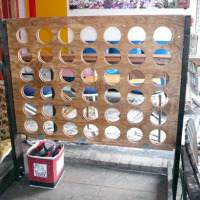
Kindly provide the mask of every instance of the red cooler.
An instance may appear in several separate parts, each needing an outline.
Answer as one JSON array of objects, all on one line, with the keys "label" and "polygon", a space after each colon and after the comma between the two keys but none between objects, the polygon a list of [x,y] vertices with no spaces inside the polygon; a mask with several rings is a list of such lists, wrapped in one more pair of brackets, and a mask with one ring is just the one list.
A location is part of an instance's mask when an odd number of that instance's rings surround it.
[{"label": "red cooler", "polygon": [[55,188],[55,187],[62,175],[64,171],[64,145],[61,143],[56,143],[61,146],[61,150],[60,151],[56,156],[52,157],[44,157],[34,156],[30,155],[33,150],[38,146],[41,141],[39,141],[31,147],[27,152],[29,171],[29,181],[31,186],[45,187],[48,188]]}]

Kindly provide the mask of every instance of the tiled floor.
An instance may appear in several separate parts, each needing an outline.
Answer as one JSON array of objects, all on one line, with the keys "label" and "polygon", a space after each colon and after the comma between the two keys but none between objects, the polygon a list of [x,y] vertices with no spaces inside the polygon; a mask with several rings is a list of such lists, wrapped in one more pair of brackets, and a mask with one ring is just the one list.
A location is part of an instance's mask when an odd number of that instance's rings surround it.
[{"label": "tiled floor", "polygon": [[28,182],[28,178],[27,174],[20,182],[14,182],[10,187],[3,195],[0,199],[3,200],[71,200],[158,200],[167,200],[167,177],[162,175],[157,175],[140,173],[114,170],[94,167],[75,165],[70,165],[65,167],[65,172],[61,180],[57,185],[56,189],[52,190],[44,189],[40,188],[30,187]]}]

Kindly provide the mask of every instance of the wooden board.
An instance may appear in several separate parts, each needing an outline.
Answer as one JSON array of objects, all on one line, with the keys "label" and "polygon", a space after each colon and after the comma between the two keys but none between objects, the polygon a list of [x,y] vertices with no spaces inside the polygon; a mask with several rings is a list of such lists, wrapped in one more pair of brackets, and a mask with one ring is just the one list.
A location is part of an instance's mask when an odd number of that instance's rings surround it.
[{"label": "wooden board", "polygon": [[199,88],[198,73],[198,69],[195,63],[194,63],[190,60],[188,63],[188,80],[187,80],[189,88],[190,88],[190,94],[191,96],[191,91],[194,95],[199,96]]},{"label": "wooden board", "polygon": [[[43,133],[47,138],[71,141],[77,142],[78,139],[85,138],[87,143],[92,143],[110,145],[140,147],[138,148],[146,147],[154,149],[172,150],[175,147],[178,115],[182,61],[185,16],[110,16],[96,17],[91,17],[41,18],[33,19],[11,19],[7,20],[8,41],[12,78],[14,98],[17,126],[19,134],[25,134],[31,137],[37,137],[37,133]],[[153,39],[153,33],[159,26],[166,26],[172,31],[172,39],[167,45],[158,45]],[[136,26],[142,27],[146,33],[146,39],[142,44],[136,45],[129,42],[127,38],[128,30]],[[156,66],[152,58],[155,50],[163,48],[169,51],[171,55],[171,60],[167,66]],[[139,66],[133,66],[128,60],[128,52],[134,48],[140,48],[145,52],[146,58],[145,62]],[[103,34],[108,27],[117,27],[121,33],[121,41],[117,44],[109,44],[104,41]],[[80,31],[87,26],[91,26],[97,31],[97,40],[91,44],[87,44],[81,41],[80,36]],[[117,64],[110,65],[104,61],[104,54],[105,50],[112,47],[116,48],[120,51],[121,57],[121,61]],[[164,91],[168,96],[169,100],[166,106],[159,108],[153,106],[151,102],[151,95],[157,91]],[[164,71],[169,74],[170,80],[168,84],[164,88],[155,86],[152,81],[152,75],[157,71]],[[58,40],[58,33],[60,29],[67,26],[71,28],[74,33],[74,39],[72,43],[65,45]],[[141,70],[145,76],[145,82],[140,86],[133,86],[128,83],[128,74],[133,70]],[[116,68],[120,73],[120,82],[115,85],[108,85],[104,79],[104,72],[110,68]],[[104,98],[104,92],[110,88],[117,89],[121,94],[121,101],[113,105],[107,103]],[[127,98],[128,93],[133,90],[139,90],[143,93],[145,98],[144,102],[140,105],[135,106],[128,103]],[[152,144],[149,138],[149,133],[155,129],[162,129],[166,134],[166,140],[161,145]],[[82,71],[88,67],[94,68],[98,75],[98,80],[94,83],[88,84],[82,80],[81,75]],[[127,112],[133,108],[140,109],[143,113],[144,117],[143,121],[138,124],[131,124],[127,119]],[[69,47],[74,51],[75,57],[73,62],[64,65],[59,58],[59,51],[65,47]],[[88,64],[82,61],[81,54],[84,49],[89,47],[94,48],[97,53],[97,62]],[[167,116],[167,122],[162,125],[153,125],[150,120],[150,114],[156,110],[161,110],[165,112]],[[38,30],[43,27],[48,27],[52,34],[52,39],[50,43],[46,44],[41,44],[37,39],[36,35]],[[90,103],[84,101],[82,97],[83,90],[88,87],[92,87],[96,89],[99,95],[97,101]],[[143,138],[138,142],[130,142],[127,138],[126,131],[133,127],[140,128],[143,133]],[[53,60],[46,64],[42,63],[38,58],[38,51],[45,46],[51,49],[53,54]],[[26,44],[21,44],[16,37],[17,30],[22,27],[26,27],[31,32],[31,40]],[[111,123],[105,120],[104,114],[107,108],[117,108],[120,112],[120,121]],[[72,82],[64,83],[60,78],[60,72],[63,67],[68,67],[73,69],[75,73],[75,80]],[[66,86],[70,86],[74,88],[76,92],[76,99],[67,103],[61,96],[61,89]],[[53,80],[48,83],[41,80],[39,74],[39,70],[44,66],[48,66],[53,70],[54,76]],[[83,109],[88,106],[94,106],[98,111],[98,119],[91,121],[87,121],[83,116]],[[25,64],[20,61],[18,57],[18,51],[23,47],[28,47],[32,53],[32,59],[30,63]],[[120,137],[116,140],[107,139],[104,133],[107,126],[114,126],[118,127],[121,133]],[[83,128],[89,124],[93,124],[99,128],[99,135],[94,138],[87,138],[83,132]],[[20,76],[20,71],[24,66],[28,66],[32,68],[34,73],[34,79],[26,83]],[[77,117],[73,119],[66,119],[62,114],[62,108],[66,105],[70,105],[77,109]],[[68,136],[63,133],[63,125],[67,122],[73,122],[78,128],[78,133],[74,136]],[[41,88],[47,85],[53,87],[55,92],[55,97],[51,100],[46,100],[41,97]],[[21,93],[21,89],[27,84],[33,86],[35,90],[35,97],[31,99],[25,99]],[[23,111],[23,107],[26,102],[33,102],[38,110],[36,116],[28,116]],[[53,104],[56,110],[56,115],[53,117],[48,117],[42,114],[42,106],[48,103]],[[43,128],[44,123],[49,120],[53,121],[57,126],[57,132],[52,135],[48,135]],[[36,121],[38,125],[38,130],[34,133],[29,133],[24,127],[26,119],[32,119]]]},{"label": "wooden board", "polygon": [[189,58],[191,61],[195,63],[197,67],[200,67],[200,56],[198,55],[190,55]]}]

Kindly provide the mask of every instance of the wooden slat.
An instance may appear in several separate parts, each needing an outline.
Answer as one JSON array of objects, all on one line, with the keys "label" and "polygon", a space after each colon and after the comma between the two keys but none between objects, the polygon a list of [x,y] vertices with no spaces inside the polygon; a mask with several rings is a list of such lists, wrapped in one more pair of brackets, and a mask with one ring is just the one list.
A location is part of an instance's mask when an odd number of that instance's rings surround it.
[{"label": "wooden slat", "polygon": [[191,61],[195,63],[197,67],[200,67],[200,55],[190,55],[189,58]]},{"label": "wooden slat", "polygon": [[186,143],[188,143],[188,152],[191,154],[193,154],[196,161],[196,164],[198,164],[198,155],[197,140],[197,134],[194,122],[192,119],[189,119],[186,125],[185,133],[186,135]]},{"label": "wooden slat", "polygon": [[65,99],[69,101],[70,101],[74,100],[68,95],[64,92],[62,94]]},{"label": "wooden slat", "polygon": [[74,109],[74,108],[70,106],[70,107],[67,108],[64,112],[64,113],[66,116],[70,114]]},{"label": "wooden slat", "polygon": [[199,184],[196,177],[197,175],[194,171],[190,161],[190,157],[187,152],[186,148],[184,148],[183,159],[183,164],[185,179],[186,183],[185,183],[187,188],[187,192],[190,198],[190,199],[195,200],[199,200],[200,198],[200,189]]}]

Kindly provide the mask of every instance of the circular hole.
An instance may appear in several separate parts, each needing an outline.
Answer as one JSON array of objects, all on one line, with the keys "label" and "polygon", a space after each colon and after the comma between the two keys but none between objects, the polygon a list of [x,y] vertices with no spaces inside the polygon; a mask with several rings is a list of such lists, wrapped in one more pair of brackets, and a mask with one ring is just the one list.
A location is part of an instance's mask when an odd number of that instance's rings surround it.
[{"label": "circular hole", "polygon": [[110,48],[106,50],[104,56],[107,63],[111,64],[115,64],[119,63],[121,59],[121,55],[119,50],[115,48]]},{"label": "circular hole", "polygon": [[85,126],[83,130],[85,135],[90,138],[94,138],[98,136],[99,135],[99,131],[97,127],[96,126],[92,124],[89,124]]},{"label": "circular hole", "polygon": [[70,68],[63,68],[60,73],[61,80],[65,82],[73,82],[75,79],[75,75],[74,71]]},{"label": "circular hole", "polygon": [[153,59],[154,63],[160,66],[165,66],[169,64],[171,57],[170,52],[168,50],[164,49],[159,49],[155,51],[153,55]]},{"label": "circular hole", "polygon": [[127,118],[130,123],[132,123],[136,124],[142,122],[142,121],[144,118],[143,113],[138,109],[134,109],[130,110],[127,114]]},{"label": "circular hole", "polygon": [[163,143],[166,139],[166,133],[163,131],[158,129],[154,129],[156,130],[151,131],[149,137],[150,141],[154,144],[157,144],[158,145]]},{"label": "circular hole", "polygon": [[93,102],[97,101],[98,97],[98,93],[96,89],[89,87],[87,88],[85,88],[83,92],[83,95],[82,96],[85,101],[89,103],[89,102]]},{"label": "circular hole", "polygon": [[37,113],[37,109],[35,105],[33,103],[29,102],[27,102],[26,104],[25,102],[24,109],[25,114],[33,116]]},{"label": "circular hole", "polygon": [[63,129],[64,134],[68,135],[69,136],[73,136],[77,134],[78,133],[78,129],[76,125],[74,123],[68,122],[64,124]]},{"label": "circular hole", "polygon": [[45,44],[49,43],[51,41],[52,37],[51,31],[47,28],[45,27],[42,28],[37,31],[37,38],[40,43]]},{"label": "circular hole", "polygon": [[84,62],[89,64],[94,63],[97,61],[97,52],[92,48],[85,48],[82,54],[82,58]]},{"label": "circular hole", "polygon": [[114,103],[118,103],[120,101],[121,97],[121,95],[119,91],[115,89],[108,89],[105,93],[105,100],[109,103],[113,104]]},{"label": "circular hole", "polygon": [[132,128],[128,130],[127,133],[127,137],[129,141],[133,142],[137,142],[141,140],[143,136],[143,132],[138,128]]},{"label": "circular hole", "polygon": [[47,82],[49,82],[53,80],[54,75],[52,69],[48,67],[42,67],[42,68],[39,73],[39,75],[42,81]]},{"label": "circular hole", "polygon": [[29,98],[34,98],[35,94],[35,91],[33,87],[29,85],[25,85],[22,90],[22,93],[24,97]]},{"label": "circular hole", "polygon": [[168,84],[169,80],[169,74],[163,71],[158,71],[154,73],[152,79],[153,77],[153,84],[156,86],[160,87],[164,87]]},{"label": "circular hole", "polygon": [[65,86],[62,90],[61,97],[66,101],[71,101],[75,99],[76,95],[76,93],[74,89],[70,86]]},{"label": "circular hole", "polygon": [[38,126],[37,122],[31,119],[27,119],[29,120],[26,120],[25,124],[25,128],[29,133],[33,133],[37,131],[38,130]]},{"label": "circular hole", "polygon": [[43,126],[44,131],[48,134],[51,135],[53,135],[56,131],[57,133],[57,125],[52,121],[46,121]]},{"label": "circular hole", "polygon": [[143,43],[146,38],[146,34],[143,28],[136,26],[138,27],[133,27],[129,30],[128,34],[128,38],[129,42],[133,43],[134,44],[139,44]]},{"label": "circular hole", "polygon": [[21,71],[21,76],[23,80],[28,81],[32,81],[34,77],[34,75],[33,70],[29,67],[26,66],[22,68]]},{"label": "circular hole", "polygon": [[55,94],[54,89],[50,86],[44,86],[42,89],[42,97],[47,100],[50,100],[54,98]]},{"label": "circular hole", "polygon": [[129,52],[128,57],[129,62],[132,64],[136,66],[140,65],[144,63],[146,58],[145,54],[143,50],[139,48],[134,48],[136,49],[133,49]]},{"label": "circular hole", "polygon": [[104,40],[108,43],[112,44],[116,44],[120,41],[121,37],[121,33],[119,29],[115,27],[110,27],[106,29],[104,33]]},{"label": "circular hole", "polygon": [[97,38],[97,33],[95,29],[92,27],[88,26],[84,28],[83,28],[80,34],[80,37],[83,42],[90,44],[95,42]]},{"label": "circular hole", "polygon": [[30,50],[26,47],[21,48],[18,52],[18,57],[21,62],[25,63],[29,63],[32,59],[32,54]]},{"label": "circular hole", "polygon": [[167,120],[167,114],[166,116],[165,112],[156,110],[157,111],[153,111],[150,116],[150,121],[155,125],[160,125],[164,124]]},{"label": "circular hole", "polygon": [[98,75],[95,69],[89,68],[85,68],[87,69],[84,69],[81,75],[83,81],[89,84],[92,83],[96,82],[98,78]]},{"label": "circular hole", "polygon": [[106,128],[105,131],[105,135],[108,139],[115,140],[119,138],[120,136],[120,130],[115,126],[110,126]]},{"label": "circular hole", "polygon": [[88,107],[85,107],[83,111],[83,115],[86,120],[96,120],[98,117],[98,111],[95,107],[91,106],[86,106]]},{"label": "circular hole", "polygon": [[63,27],[58,33],[58,38],[60,42],[64,44],[68,44],[72,42],[74,38],[74,34],[72,30],[71,29],[67,27]]},{"label": "circular hole", "polygon": [[120,120],[120,111],[118,109],[112,108],[110,108],[106,110],[105,115],[105,119],[110,122],[116,122]]},{"label": "circular hole", "polygon": [[23,27],[19,29],[16,34],[17,39],[20,43],[25,44],[26,44],[30,41],[31,37],[30,31],[26,28]]},{"label": "circular hole", "polygon": [[44,104],[42,110],[44,115],[48,117],[52,117],[56,115],[56,111],[55,107],[51,104]]},{"label": "circular hole", "polygon": [[61,49],[59,53],[59,57],[61,61],[61,62],[65,64],[65,63],[69,63],[73,62],[73,61],[75,57],[74,51],[71,49],[67,47],[63,48],[62,51]]},{"label": "circular hole", "polygon": [[170,29],[166,27],[162,26],[162,27],[157,28],[154,33],[153,36],[154,41],[158,44],[163,45],[167,44],[171,41],[172,35],[172,33]]},{"label": "circular hole", "polygon": [[64,117],[68,119],[72,119],[76,117],[77,115],[77,111],[73,106],[67,105],[63,107],[62,112]]},{"label": "circular hole", "polygon": [[106,71],[104,75],[105,80],[107,84],[111,85],[115,85],[115,84],[119,83],[120,79],[120,73],[117,69],[113,68],[111,68],[107,70]]},{"label": "circular hole", "polygon": [[130,92],[129,93],[127,97],[129,103],[133,105],[138,105],[142,104],[144,100],[144,96],[142,92],[139,90],[133,90]]},{"label": "circular hole", "polygon": [[139,86],[143,84],[145,80],[145,76],[141,71],[137,70],[134,70],[130,72],[128,76],[128,80],[131,85],[135,86]]},{"label": "circular hole", "polygon": [[53,55],[52,50],[46,47],[42,48],[39,52],[39,56],[38,56],[40,61],[44,63],[48,63],[52,61],[53,57]]},{"label": "circular hole", "polygon": [[168,102],[168,97],[166,93],[162,91],[156,91],[151,97],[151,101],[154,106],[157,107],[161,107],[165,106]]}]

